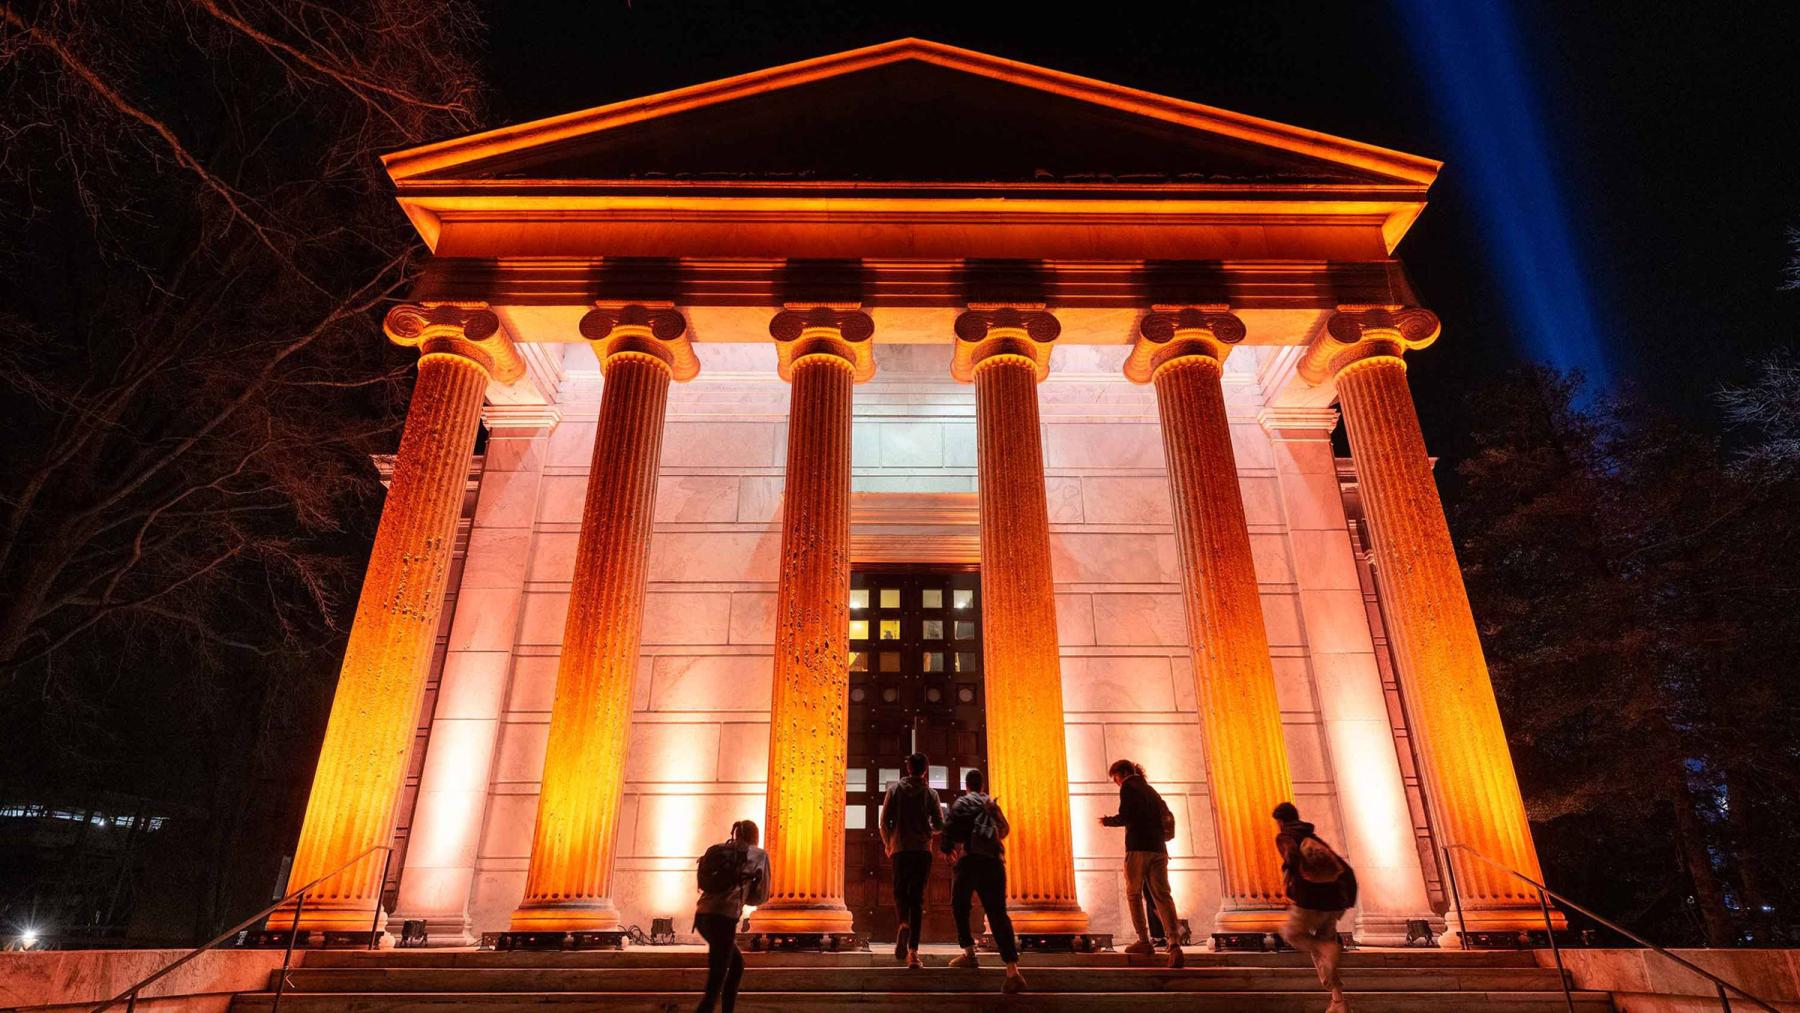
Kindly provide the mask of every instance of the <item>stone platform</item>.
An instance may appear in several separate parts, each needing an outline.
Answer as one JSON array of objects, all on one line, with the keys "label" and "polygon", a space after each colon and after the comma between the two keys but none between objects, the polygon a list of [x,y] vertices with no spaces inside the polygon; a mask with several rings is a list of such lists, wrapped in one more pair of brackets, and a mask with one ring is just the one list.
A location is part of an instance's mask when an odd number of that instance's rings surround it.
[{"label": "stone platform", "polygon": [[[1319,1013],[1327,1002],[1309,966],[1295,954],[1189,952],[1187,969],[1169,972],[1154,961],[1120,954],[1027,953],[1022,961],[1031,990],[1022,996],[1001,996],[1002,969],[989,957],[979,971],[945,967],[955,949],[932,946],[921,953],[926,968],[908,971],[881,953],[766,953],[749,955],[738,1007],[748,1013],[846,1008],[916,1011],[925,1003],[935,1012],[991,1010],[1078,1011],[1084,1013],[1170,1009],[1243,1013]],[[686,946],[610,952],[314,951],[299,955],[280,1006],[285,1010],[384,1013],[461,1010],[501,1013],[529,1010],[673,1011],[693,1008],[705,981],[704,951]],[[1566,1009],[1555,970],[1539,967],[1531,954],[1421,951],[1365,951],[1346,955],[1344,979],[1358,1013],[1445,1013],[1451,1011],[1550,1013]],[[274,996],[266,991],[238,995],[231,1004],[233,1013],[269,1010]],[[1575,1009],[1587,1013],[1614,1009],[1606,992],[1577,992]]]}]

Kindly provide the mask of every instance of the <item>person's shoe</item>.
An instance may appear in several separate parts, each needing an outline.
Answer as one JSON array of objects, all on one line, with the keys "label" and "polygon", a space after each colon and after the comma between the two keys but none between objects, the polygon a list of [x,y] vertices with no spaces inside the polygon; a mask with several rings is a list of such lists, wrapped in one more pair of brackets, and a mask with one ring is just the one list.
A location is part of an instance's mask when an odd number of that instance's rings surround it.
[{"label": "person's shoe", "polygon": [[1185,958],[1182,948],[1178,945],[1173,945],[1168,948],[1167,955],[1167,968],[1172,969],[1182,969],[1185,965]]},{"label": "person's shoe", "polygon": [[1150,941],[1141,940],[1124,948],[1123,952],[1129,956],[1154,956],[1156,952],[1154,945]]},{"label": "person's shoe", "polygon": [[963,952],[948,961],[948,966],[954,968],[976,969],[980,966],[975,953]]},{"label": "person's shoe", "polygon": [[1006,976],[1002,990],[1004,994],[1017,994],[1026,991],[1026,983],[1022,974],[1014,973]]},{"label": "person's shoe", "polygon": [[1346,999],[1341,993],[1334,993],[1327,1008],[1327,1013],[1348,1013],[1349,1009]]},{"label": "person's shoe", "polygon": [[902,923],[897,930],[897,938],[894,951],[896,962],[905,963],[909,949],[909,927]]},{"label": "person's shoe", "polygon": [[906,966],[910,969],[923,969],[923,965],[919,958],[917,951],[911,951]]}]

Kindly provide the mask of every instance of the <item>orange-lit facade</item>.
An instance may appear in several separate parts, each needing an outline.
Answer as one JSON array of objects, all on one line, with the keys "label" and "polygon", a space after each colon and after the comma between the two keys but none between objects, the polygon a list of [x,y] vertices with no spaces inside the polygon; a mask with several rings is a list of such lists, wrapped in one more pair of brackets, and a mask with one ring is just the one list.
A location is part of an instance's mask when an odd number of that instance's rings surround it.
[{"label": "orange-lit facade", "polygon": [[[365,929],[379,894],[389,917],[425,920],[434,944],[470,944],[485,933],[602,933],[692,912],[695,859],[737,819],[756,819],[772,851],[774,894],[751,931],[837,936],[857,930],[845,901],[845,829],[872,820],[879,787],[845,779],[845,731],[856,719],[851,570],[887,565],[980,568],[987,765],[1014,828],[1009,885],[1020,931],[1070,935],[1125,931],[1121,835],[1095,825],[1117,803],[1106,765],[1121,756],[1144,764],[1177,815],[1171,880],[1196,935],[1266,931],[1281,905],[1267,809],[1288,797],[1358,866],[1363,898],[1354,929],[1367,942],[1399,942],[1409,918],[1444,919],[1436,846],[1463,842],[1530,873],[1537,860],[1400,358],[1438,336],[1394,255],[1439,168],[1432,160],[932,43],[906,40],[396,153],[387,168],[433,258],[388,332],[423,352],[418,383],[295,859],[296,882],[377,843],[398,847],[388,883],[362,869],[302,918],[312,928]],[[1463,884],[1470,929],[1528,927],[1535,903],[1481,877]],[[1349,460],[1332,451],[1340,409],[1348,426]]]}]

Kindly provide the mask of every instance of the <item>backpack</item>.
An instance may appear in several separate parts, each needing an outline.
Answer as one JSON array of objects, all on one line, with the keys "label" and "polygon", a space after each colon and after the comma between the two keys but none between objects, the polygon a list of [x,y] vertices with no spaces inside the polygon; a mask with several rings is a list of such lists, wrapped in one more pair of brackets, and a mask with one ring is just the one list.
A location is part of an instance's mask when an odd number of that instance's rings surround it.
[{"label": "backpack", "polygon": [[1347,870],[1346,864],[1329,846],[1315,836],[1309,835],[1299,841],[1296,869],[1302,879],[1310,883],[1321,884],[1335,884],[1342,878]]},{"label": "backpack", "polygon": [[1176,835],[1176,823],[1174,815],[1166,803],[1159,795],[1158,800],[1161,807],[1161,824],[1162,838],[1165,843],[1173,840]]},{"label": "backpack", "polygon": [[703,893],[724,894],[736,889],[748,879],[745,869],[748,856],[747,850],[731,842],[725,842],[710,846],[699,860],[697,867],[698,886]]},{"label": "backpack", "polygon": [[966,847],[970,853],[993,856],[1001,853],[1000,837],[995,816],[995,805],[991,801],[986,805],[982,806],[973,818]]}]

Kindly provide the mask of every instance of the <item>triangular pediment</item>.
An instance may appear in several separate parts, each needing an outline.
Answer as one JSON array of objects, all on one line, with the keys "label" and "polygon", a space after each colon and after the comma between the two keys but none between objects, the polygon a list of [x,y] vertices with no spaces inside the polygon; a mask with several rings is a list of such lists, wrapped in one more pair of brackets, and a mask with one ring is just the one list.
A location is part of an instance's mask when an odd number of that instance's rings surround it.
[{"label": "triangular pediment", "polygon": [[1312,185],[1429,184],[1437,162],[1233,113],[918,40],[900,41],[397,153],[386,160],[396,180],[808,182],[1029,183],[1207,183]]}]

